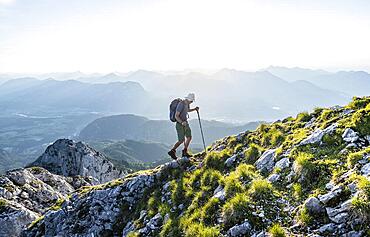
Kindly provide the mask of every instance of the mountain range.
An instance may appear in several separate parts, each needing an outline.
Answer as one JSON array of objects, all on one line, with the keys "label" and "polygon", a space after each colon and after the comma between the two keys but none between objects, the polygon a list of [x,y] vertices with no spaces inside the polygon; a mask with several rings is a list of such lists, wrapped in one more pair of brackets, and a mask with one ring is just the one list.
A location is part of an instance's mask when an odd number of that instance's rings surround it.
[{"label": "mountain range", "polygon": [[[79,135],[79,139],[90,141],[96,141],[108,139],[113,140],[119,140],[126,139],[140,141],[158,142],[171,145],[176,142],[177,138],[175,128],[175,123],[168,120],[151,120],[145,117],[129,114],[124,114],[120,115],[117,115],[102,117],[95,120],[82,129]],[[236,134],[248,130],[254,130],[261,122],[252,122],[242,125],[236,125],[215,121],[201,120],[202,125],[205,137],[205,141],[207,145],[216,140],[230,134]],[[198,148],[203,147],[199,123],[198,119],[193,119],[189,121],[189,123],[192,129],[193,143],[193,147]]]}]

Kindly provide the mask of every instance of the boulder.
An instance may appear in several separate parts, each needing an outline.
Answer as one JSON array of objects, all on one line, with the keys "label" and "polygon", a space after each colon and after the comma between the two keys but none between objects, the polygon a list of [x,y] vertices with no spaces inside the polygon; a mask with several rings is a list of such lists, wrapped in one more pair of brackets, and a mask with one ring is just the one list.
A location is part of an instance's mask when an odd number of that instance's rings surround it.
[{"label": "boulder", "polygon": [[252,227],[250,223],[247,221],[239,225],[236,225],[230,228],[227,232],[227,236],[235,237],[240,236],[245,236],[250,232]]},{"label": "boulder", "polygon": [[323,130],[319,129],[316,130],[310,135],[305,139],[300,142],[300,145],[304,145],[317,143],[321,142],[322,138],[325,134],[329,134],[333,132],[334,132],[338,125],[335,123],[331,125]]},{"label": "boulder", "polygon": [[283,158],[276,162],[275,167],[276,168],[278,168],[282,170],[289,167],[290,165],[290,163],[289,158],[285,157],[286,158]]},{"label": "boulder", "polygon": [[226,167],[232,167],[234,164],[237,158],[237,155],[234,155],[232,156],[225,161],[225,163]]},{"label": "boulder", "polygon": [[350,128],[346,128],[342,135],[343,140],[349,143],[353,143],[357,141],[359,138],[358,133],[354,131]]},{"label": "boulder", "polygon": [[304,203],[304,207],[306,207],[309,213],[312,214],[320,214],[325,212],[325,209],[321,202],[320,202],[318,198],[314,197],[309,197]]},{"label": "boulder", "polygon": [[272,149],[264,152],[260,158],[255,162],[255,165],[258,170],[265,170],[269,172],[273,170],[275,162],[275,155],[276,149]]},{"label": "boulder", "polygon": [[366,176],[370,176],[370,163],[368,163],[361,168],[361,173]]}]

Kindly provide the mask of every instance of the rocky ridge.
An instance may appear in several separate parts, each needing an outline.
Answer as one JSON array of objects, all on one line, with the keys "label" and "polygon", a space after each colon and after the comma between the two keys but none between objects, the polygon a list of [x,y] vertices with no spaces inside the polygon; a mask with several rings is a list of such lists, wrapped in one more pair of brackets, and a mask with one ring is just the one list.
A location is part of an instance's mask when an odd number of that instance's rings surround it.
[{"label": "rocky ridge", "polygon": [[182,171],[174,161],[147,171],[143,171],[103,184],[87,187],[82,187],[61,202],[57,207],[47,211],[40,219],[22,233],[22,236],[190,236],[315,236],[370,236],[370,97],[356,98],[347,106],[324,109],[319,108],[310,113],[304,113],[268,125],[264,124],[254,131],[249,131],[217,141],[207,149],[207,153],[197,154],[193,160],[181,159],[180,161],[187,172]]}]

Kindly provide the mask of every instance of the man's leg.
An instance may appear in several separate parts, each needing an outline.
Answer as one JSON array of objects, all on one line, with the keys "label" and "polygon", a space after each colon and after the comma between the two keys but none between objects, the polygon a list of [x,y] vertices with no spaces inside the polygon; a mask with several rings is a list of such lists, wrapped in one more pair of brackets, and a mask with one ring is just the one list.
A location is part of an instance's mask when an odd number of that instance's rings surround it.
[{"label": "man's leg", "polygon": [[177,159],[176,154],[176,150],[184,141],[185,137],[185,133],[184,128],[181,124],[177,123],[176,124],[176,128],[178,139],[178,140],[174,145],[172,149],[168,152],[168,155],[170,155],[172,159]]},{"label": "man's leg", "polygon": [[179,141],[175,143],[172,149],[172,150],[176,150],[184,141]]},{"label": "man's leg", "polygon": [[191,135],[190,137],[186,137],[186,139],[184,145],[184,150],[187,151],[189,146],[192,139]]}]

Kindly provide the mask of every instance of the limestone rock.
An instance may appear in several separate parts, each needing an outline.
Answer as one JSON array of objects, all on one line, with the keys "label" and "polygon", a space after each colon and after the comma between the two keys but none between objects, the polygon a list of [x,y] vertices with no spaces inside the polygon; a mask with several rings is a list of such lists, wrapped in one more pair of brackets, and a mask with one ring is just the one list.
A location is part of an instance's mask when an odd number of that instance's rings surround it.
[{"label": "limestone rock", "polygon": [[319,200],[315,197],[310,197],[305,201],[304,205],[311,214],[317,214],[324,213],[325,211],[325,209]]},{"label": "limestone rock", "polygon": [[283,158],[276,162],[275,167],[276,168],[278,168],[282,170],[289,167],[290,165],[290,163],[289,158],[285,157],[286,158]]},{"label": "limestone rock", "polygon": [[243,236],[247,235],[247,233],[251,230],[252,226],[251,225],[248,221],[243,223],[242,224],[231,227],[227,232],[227,236],[235,237],[239,236]]},{"label": "limestone rock", "polygon": [[338,125],[335,123],[331,125],[323,130],[319,129],[315,130],[312,134],[305,139],[300,142],[300,145],[304,145],[317,143],[321,142],[322,138],[325,134],[329,134],[333,132],[337,127]]},{"label": "limestone rock", "polygon": [[342,136],[343,140],[347,142],[352,143],[356,142],[359,138],[358,133],[354,131],[350,128],[348,128],[343,132]]},{"label": "limestone rock", "polygon": [[258,170],[266,170],[270,172],[273,168],[275,163],[275,154],[276,150],[275,149],[271,149],[264,152],[260,158],[255,162],[255,165]]},{"label": "limestone rock", "polygon": [[81,142],[77,142],[67,139],[59,139],[47,148],[45,152],[34,162],[28,166],[36,166],[44,168],[55,174],[66,176],[91,176],[96,179],[101,183],[116,179],[125,175],[126,173],[116,169],[112,163],[103,154],[96,151],[87,145]]}]

